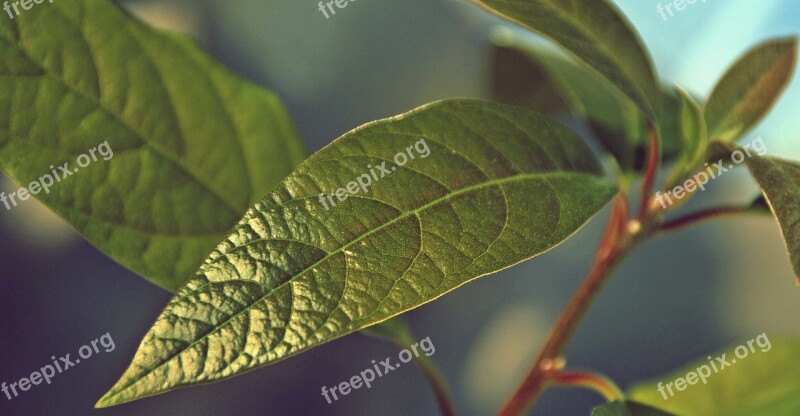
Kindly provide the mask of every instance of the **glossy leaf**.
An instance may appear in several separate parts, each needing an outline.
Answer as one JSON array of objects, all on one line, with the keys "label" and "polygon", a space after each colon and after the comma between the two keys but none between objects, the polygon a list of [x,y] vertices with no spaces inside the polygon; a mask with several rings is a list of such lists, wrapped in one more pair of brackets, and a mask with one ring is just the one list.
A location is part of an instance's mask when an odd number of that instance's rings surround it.
[{"label": "glossy leaf", "polygon": [[[232,233],[218,246],[192,280],[176,294],[143,341],[131,365],[119,381],[97,404],[105,407],[189,385],[222,379],[277,361],[420,306],[475,278],[501,270],[552,248],[571,235],[604,206],[616,192],[616,185],[602,177],[601,168],[584,142],[568,129],[529,110],[481,101],[457,100],[432,103],[404,115],[366,125],[344,135],[303,163],[271,193],[250,209]],[[341,194],[335,205],[322,203],[331,192]],[[364,188],[350,182],[373,176],[372,182]],[[404,166],[398,154],[415,155]]]},{"label": "glossy leaf", "polygon": [[671,416],[673,415],[655,408],[638,403],[629,401],[616,401],[614,402],[595,407],[592,411],[591,416]]},{"label": "glossy leaf", "polygon": [[556,42],[604,76],[638,105],[650,120],[655,120],[660,104],[657,81],[650,59],[632,26],[616,7],[605,0],[473,0],[490,11],[540,33]]},{"label": "glossy leaf", "polygon": [[27,11],[14,19],[0,19],[0,168],[23,187],[66,162],[77,171],[76,158],[107,140],[114,158],[93,163],[35,196],[77,228],[93,245],[120,263],[167,289],[177,290],[251,205],[268,192],[303,159],[303,150],[284,107],[274,95],[232,74],[186,39],[156,31],[131,17],[111,2],[100,0],[57,2]]},{"label": "glossy leaf", "polygon": [[751,49],[729,69],[710,95],[705,111],[710,139],[726,141],[734,141],[755,126],[769,111],[789,82],[796,66],[797,38],[787,38],[767,41]]},{"label": "glossy leaf", "polygon": [[[639,171],[644,167],[649,135],[647,118],[631,100],[595,71],[583,64],[534,44],[510,32],[501,32],[494,41],[503,47],[518,49],[530,61],[528,76],[518,73],[504,73],[508,78],[503,81],[509,84],[526,85],[525,80],[536,83],[526,90],[534,91],[538,100],[530,100],[540,105],[545,98],[547,103],[553,103],[551,90],[558,94],[576,116],[585,120],[596,138],[614,157],[621,169],[626,172]],[[669,161],[680,155],[684,148],[680,132],[680,105],[676,96],[667,92],[659,92],[662,102],[662,115],[658,124],[660,132],[663,161]],[[504,63],[522,65],[507,60],[494,62],[494,67]]]},{"label": "glossy leaf", "polygon": [[[648,381],[637,384],[630,392],[631,399],[684,416],[724,415],[729,416],[767,416],[800,414],[800,380],[797,376],[800,371],[800,340],[769,340],[763,343],[763,337],[760,344],[752,342],[753,350],[748,347],[746,341],[739,354],[744,357],[743,347],[748,351],[745,359],[735,356],[735,347],[731,347],[710,355],[722,369],[715,373],[711,370],[708,358],[702,358],[673,373]],[[695,384],[683,383],[684,391],[678,391],[674,386],[674,380],[687,377],[690,372],[698,373],[697,369],[704,365],[709,368],[710,376],[706,377],[706,385],[694,375]],[[672,381],[674,397],[670,396],[664,385]],[[656,387],[660,381],[664,390],[663,396]],[[721,357],[729,366],[716,361],[716,357]]]}]

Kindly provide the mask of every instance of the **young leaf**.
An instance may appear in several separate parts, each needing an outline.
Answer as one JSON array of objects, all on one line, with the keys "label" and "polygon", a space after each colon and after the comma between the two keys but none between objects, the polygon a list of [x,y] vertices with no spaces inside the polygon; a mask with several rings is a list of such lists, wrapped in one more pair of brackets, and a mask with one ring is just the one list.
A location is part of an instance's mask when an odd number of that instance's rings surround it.
[{"label": "young leaf", "polygon": [[650,59],[632,26],[613,5],[605,0],[473,0],[490,11],[540,33],[556,42],[604,76],[638,105],[650,120],[656,120],[660,103],[657,80]]},{"label": "young leaf", "polygon": [[674,184],[679,183],[688,175],[692,174],[705,155],[705,151],[707,147],[707,130],[701,107],[691,96],[688,92],[679,87],[676,87],[680,102],[680,109],[678,113],[680,117],[680,135],[682,142],[683,153],[676,169],[673,174],[666,182],[669,189]]},{"label": "young leaf", "polygon": [[13,19],[0,19],[0,168],[23,187],[65,163],[76,172],[76,158],[107,140],[114,156],[108,160],[98,160],[35,196],[73,225],[101,251],[155,283],[173,291],[182,285],[248,208],[287,175],[304,158],[302,148],[284,107],[274,95],[235,76],[184,38],[152,30],[106,0],[80,0],[34,8]]},{"label": "young leaf", "polygon": [[[800,340],[770,340],[763,334],[751,343],[725,349],[710,356],[718,371],[714,372],[708,358],[703,358],[672,373],[652,380],[639,383],[631,389],[628,397],[641,403],[651,405],[684,416],[723,415],[727,416],[782,415],[800,415],[800,380],[797,376],[800,371]],[[676,390],[674,380],[684,378],[684,391]],[[709,373],[704,384],[698,376],[698,372]],[[692,386],[686,382],[689,372],[696,373],[691,377],[695,382]],[[674,398],[666,387],[671,381]],[[658,383],[662,383],[663,394],[658,391]],[[717,356],[729,365],[717,361]],[[735,355],[738,347],[740,356]]]},{"label": "young leaf", "polygon": [[602,177],[602,169],[584,142],[567,128],[527,110],[494,103],[469,100],[452,100],[430,104],[403,115],[366,125],[344,135],[303,163],[272,192],[250,209],[232,233],[218,246],[192,280],[176,294],[142,342],[130,368],[96,406],[106,407],[189,385],[223,379],[277,361],[420,306],[476,278],[501,270],[548,250],[570,236],[616,194],[616,184]]},{"label": "young leaf", "polygon": [[733,142],[757,124],[769,111],[789,82],[796,66],[797,37],[767,41],[751,49],[730,68],[714,89],[706,105],[705,114],[710,139]]},{"label": "young leaf", "polygon": [[638,403],[629,401],[616,401],[614,402],[595,407],[592,411],[591,416],[674,416],[670,413],[668,413],[655,408]]}]

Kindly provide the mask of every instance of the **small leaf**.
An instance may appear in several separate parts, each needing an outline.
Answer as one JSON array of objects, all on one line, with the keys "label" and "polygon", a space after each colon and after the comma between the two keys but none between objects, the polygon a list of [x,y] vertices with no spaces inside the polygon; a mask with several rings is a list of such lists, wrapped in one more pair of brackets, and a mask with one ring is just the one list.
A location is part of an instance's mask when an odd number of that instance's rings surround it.
[{"label": "small leaf", "polygon": [[[249,212],[204,263],[194,279],[177,293],[144,339],[129,369],[96,406],[107,407],[184,386],[223,379],[285,358],[392,317],[430,301],[474,279],[508,267],[554,247],[575,232],[613,197],[617,187],[602,175],[601,167],[581,139],[563,126],[527,110],[494,103],[469,100],[452,100],[430,104],[398,117],[371,123],[349,132],[307,160]],[[333,192],[343,196],[327,198]]]},{"label": "small leaf", "polygon": [[273,94],[236,77],[186,39],[156,31],[138,21],[109,1],[78,0],[51,4],[27,11],[14,19],[0,20],[0,168],[23,187],[65,163],[77,170],[76,157],[107,141],[114,157],[91,164],[35,196],[69,222],[97,248],[144,277],[170,290],[178,289],[250,206],[268,192],[303,159],[304,153],[285,108]]},{"label": "small leaf", "polygon": [[651,62],[635,31],[625,17],[611,4],[605,0],[473,0],[490,11],[540,33],[556,42],[593,68],[634,101],[651,120],[655,120],[660,103],[658,84]]},{"label": "small leaf", "polygon": [[[718,371],[714,372],[708,358],[702,358],[670,374],[637,384],[630,391],[630,398],[639,402],[657,407],[684,416],[724,415],[729,416],[767,416],[800,414],[800,365],[800,340],[769,340],[765,333],[736,347],[730,347],[711,355]],[[684,378],[684,391],[677,391],[674,383],[677,378]],[[686,380],[690,371],[697,375],[691,377],[696,383],[690,386]],[[697,372],[709,373],[704,384]],[[674,398],[666,388],[666,384],[671,382]],[[662,383],[663,394],[658,391],[658,383]],[[716,360],[720,358],[729,365]],[[738,347],[740,356],[735,355]]]},{"label": "small leaf", "polygon": [[680,102],[680,135],[682,142],[683,153],[673,176],[666,181],[669,189],[673,184],[680,183],[685,178],[693,173],[697,166],[703,159],[706,154],[707,142],[707,130],[701,107],[683,88],[676,87]]},{"label": "small leaf", "polygon": [[701,155],[706,146],[706,137],[707,133],[702,111],[700,105],[683,89],[679,87],[676,90],[680,99],[681,107],[681,136],[683,140],[683,148],[686,149],[686,155],[691,158],[698,154]]},{"label": "small leaf", "polygon": [[629,401],[616,401],[614,402],[595,407],[592,411],[591,416],[673,416],[673,414],[665,412],[655,408],[638,403]]},{"label": "small leaf", "polygon": [[730,68],[712,92],[704,111],[710,138],[715,140],[734,141],[755,126],[769,111],[791,79],[796,63],[797,37],[767,41],[751,49]]}]

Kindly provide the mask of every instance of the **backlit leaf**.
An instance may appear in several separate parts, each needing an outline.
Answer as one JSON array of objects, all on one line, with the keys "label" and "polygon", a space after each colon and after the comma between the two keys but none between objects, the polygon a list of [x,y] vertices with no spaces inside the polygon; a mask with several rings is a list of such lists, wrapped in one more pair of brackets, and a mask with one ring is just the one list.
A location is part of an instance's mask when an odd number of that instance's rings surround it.
[{"label": "backlit leaf", "polygon": [[709,98],[705,111],[705,115],[710,138],[715,140],[734,141],[757,124],[769,111],[789,82],[796,66],[797,38],[787,38],[767,41],[751,49],[730,68],[715,88]]},{"label": "backlit leaf", "polygon": [[0,18],[0,168],[23,187],[65,163],[77,171],[76,158],[106,141],[114,158],[96,161],[35,196],[69,222],[96,247],[120,263],[167,289],[176,290],[190,277],[203,260],[251,205],[266,194],[303,159],[303,150],[284,107],[273,94],[236,77],[186,39],[151,29],[106,0],[77,0],[36,7],[13,19]]},{"label": "backlit leaf", "polygon": [[[714,415],[737,416],[768,416],[800,414],[800,380],[797,376],[800,371],[800,340],[769,340],[768,334],[764,333],[738,346],[728,348],[708,355],[714,359],[702,358],[674,372],[652,380],[639,383],[631,389],[628,398],[683,416],[703,416]],[[682,391],[677,389],[674,381],[682,377]],[[708,374],[704,379],[699,377],[699,373]],[[662,393],[657,389],[661,382]],[[690,377],[694,384],[687,383]],[[667,389],[668,382],[673,384]],[[739,357],[735,354],[739,348]]]},{"label": "backlit leaf", "polygon": [[602,169],[584,142],[568,129],[529,110],[474,100],[450,100],[431,104],[397,117],[372,123],[349,132],[305,161],[271,193],[254,206],[207,260],[192,280],[177,293],[144,339],[129,369],[97,405],[105,407],[189,385],[218,380],[295,355],[312,347],[385,320],[430,301],[474,279],[508,267],[550,249],[574,233],[615,195],[616,185],[602,176]]}]

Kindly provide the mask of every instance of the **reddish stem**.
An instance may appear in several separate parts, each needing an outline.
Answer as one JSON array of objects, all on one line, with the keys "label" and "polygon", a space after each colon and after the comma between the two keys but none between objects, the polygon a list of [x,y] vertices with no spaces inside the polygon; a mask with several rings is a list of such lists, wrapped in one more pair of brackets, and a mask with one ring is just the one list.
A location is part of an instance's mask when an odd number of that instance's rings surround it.
[{"label": "reddish stem", "polygon": [[609,222],[600,244],[594,264],[587,277],[573,296],[557,321],[537,359],[527,376],[508,401],[498,413],[498,416],[516,416],[522,414],[535,400],[547,380],[547,372],[551,370],[554,360],[558,359],[566,343],[573,333],[585,312],[614,267],[628,250],[628,237],[627,225],[628,213],[627,202],[623,194],[618,194],[615,198],[615,202]]},{"label": "reddish stem", "polygon": [[650,128],[649,139],[649,154],[647,168],[642,184],[642,192],[638,218],[641,220],[645,215],[650,204],[651,194],[657,171],[659,166],[660,154],[659,141],[654,129],[651,124]]}]

